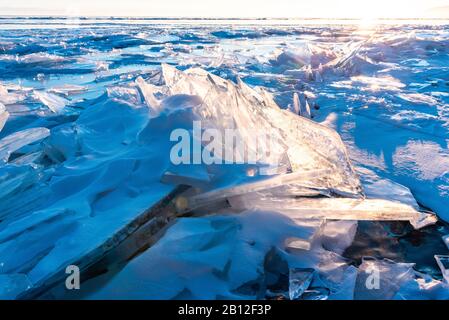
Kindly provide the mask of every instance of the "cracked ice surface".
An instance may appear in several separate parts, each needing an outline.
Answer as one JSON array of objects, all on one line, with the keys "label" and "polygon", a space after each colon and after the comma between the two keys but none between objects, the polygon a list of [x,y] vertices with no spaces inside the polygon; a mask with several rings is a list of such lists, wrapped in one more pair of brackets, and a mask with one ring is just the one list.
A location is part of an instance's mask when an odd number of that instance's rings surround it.
[{"label": "cracked ice surface", "polygon": [[[407,299],[448,297],[448,289],[436,267],[425,269],[409,257],[419,257],[422,243],[406,227],[402,234],[384,224],[389,239],[402,245],[406,254],[393,262],[384,259],[353,261],[345,251],[354,243],[363,243],[355,221],[304,220],[299,211],[248,207],[229,195],[252,191],[245,200],[258,204],[288,196],[287,203],[297,197],[322,197],[301,209],[303,213],[312,206],[331,208],[335,196],[348,207],[352,197],[391,202],[413,215],[424,208],[447,220],[449,199],[447,170],[448,146],[448,28],[443,25],[381,25],[365,31],[353,25],[334,25],[242,24],[232,28],[217,24],[174,23],[168,27],[148,21],[107,21],[104,29],[96,26],[106,21],[85,20],[82,28],[54,30],[45,20],[33,20],[33,30],[20,19],[11,19],[0,27],[0,188],[0,298],[12,298],[41,285],[57,270],[94,253],[113,235],[173,190],[178,183],[190,184],[202,192],[225,189],[229,204],[209,217],[179,219],[156,245],[129,263],[122,272],[86,282],[83,297],[92,298],[249,298],[289,297],[289,291],[303,293],[299,298],[321,299],[386,298]],[[238,127],[244,139],[251,127],[272,128],[283,143],[272,160],[287,159],[274,173],[308,174],[306,180],[269,185],[269,180],[246,175],[253,167],[173,166],[169,160],[169,132],[176,127],[191,129],[186,120],[202,119],[209,128]],[[364,271],[375,266],[379,268],[389,289],[373,296],[363,288]],[[440,236],[449,234],[442,223],[439,230],[428,228],[421,233],[439,239],[432,255],[448,255]],[[294,276],[311,269],[312,281]],[[301,291],[289,288],[290,279]],[[107,284],[99,291],[98,281]],[[409,238],[413,246],[404,244]]]}]

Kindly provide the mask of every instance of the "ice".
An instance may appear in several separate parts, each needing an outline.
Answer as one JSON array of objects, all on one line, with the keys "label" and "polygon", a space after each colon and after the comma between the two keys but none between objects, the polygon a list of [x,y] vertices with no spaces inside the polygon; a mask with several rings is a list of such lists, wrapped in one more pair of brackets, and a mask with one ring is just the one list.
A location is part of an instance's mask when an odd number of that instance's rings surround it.
[{"label": "ice", "polygon": [[408,94],[399,94],[398,97],[407,101],[408,102],[420,104],[426,104],[431,106],[439,104],[437,100],[428,95],[416,93],[410,93]]},{"label": "ice", "polygon": [[445,235],[447,236],[443,236],[442,238],[444,242],[448,248],[449,250],[449,235]]},{"label": "ice", "polygon": [[51,93],[60,94],[65,96],[69,96],[79,94],[84,92],[88,90],[89,89],[85,86],[79,85],[72,85],[66,84],[64,85],[52,87],[49,91]]},{"label": "ice", "polygon": [[[257,154],[258,147],[255,143],[254,136],[258,134],[250,131],[259,128],[263,134],[271,134],[270,154],[259,159],[269,165],[275,166],[287,155],[293,171],[299,171],[323,169],[333,170],[333,174],[324,176],[320,179],[313,179],[313,185],[323,188],[330,188],[345,193],[357,194],[361,192],[359,182],[348,160],[345,148],[337,134],[332,130],[302,117],[298,117],[279,108],[270,95],[263,91],[258,92],[248,86],[241,81],[236,84],[208,73],[198,68],[190,69],[184,72],[179,71],[167,65],[163,65],[163,73],[168,92],[173,96],[184,94],[201,98],[202,103],[196,106],[191,104],[194,118],[203,121],[204,128],[214,128],[224,133],[224,129],[237,129],[238,138],[243,140],[245,149]],[[238,156],[232,153],[232,158],[226,153],[219,156],[225,161],[231,161]]]},{"label": "ice", "polygon": [[46,138],[50,135],[50,131],[46,128],[32,128],[19,131],[14,133],[0,140],[0,159],[5,162],[7,162],[11,154],[17,150],[25,146],[36,142]]},{"label": "ice", "polygon": [[449,285],[443,281],[435,280],[431,276],[420,274],[413,281],[409,281],[402,285],[400,289],[393,298],[399,300],[445,300],[449,299]]},{"label": "ice", "polygon": [[311,114],[310,107],[307,100],[305,100],[301,105],[302,112],[301,110],[300,115],[307,118],[311,118]]},{"label": "ice", "polygon": [[294,104],[290,105],[290,109],[293,113],[298,114],[300,114],[300,103],[299,98],[297,93],[295,92],[293,96],[293,103]]},{"label": "ice", "polygon": [[164,173],[161,179],[161,182],[169,184],[178,185],[187,185],[195,187],[204,189],[210,186],[213,178],[211,175],[203,165],[171,165]]},{"label": "ice", "polygon": [[363,73],[367,73],[371,74],[382,69],[381,67],[368,57],[357,54],[357,50],[355,50],[346,56],[327,65],[324,67],[331,67],[333,72],[342,73],[346,75],[357,75]]},{"label": "ice", "polygon": [[306,290],[302,296],[302,300],[328,300],[329,296],[329,291],[327,288],[321,287],[315,287],[313,288],[308,289],[310,290]]},{"label": "ice", "polygon": [[0,274],[0,300],[11,300],[16,298],[21,292],[25,291],[31,287],[31,285],[26,275],[24,274],[16,274],[8,275]]},{"label": "ice", "polygon": [[448,285],[449,283],[449,256],[437,255],[435,255],[435,258],[440,269],[445,280]]},{"label": "ice", "polygon": [[349,266],[345,271],[342,279],[338,288],[332,292],[328,299],[331,300],[353,300],[354,298],[355,289],[358,273],[358,269],[353,266]]},{"label": "ice", "polygon": [[247,208],[264,208],[281,212],[291,217],[307,219],[357,220],[384,221],[408,221],[417,229],[436,223],[437,219],[431,214],[423,213],[408,205],[396,202],[380,199],[360,199],[338,198],[305,198],[299,199],[283,198],[259,197],[241,197],[240,206]]},{"label": "ice", "polygon": [[50,64],[59,63],[64,61],[64,57],[59,56],[45,53],[33,53],[26,55],[20,57],[16,60],[20,63],[27,64]]},{"label": "ice", "polygon": [[[157,244],[132,261],[119,273],[101,289],[97,291],[97,280],[85,283],[83,296],[92,299],[119,299],[124,293],[137,299],[157,299],[176,298],[183,290],[190,292],[189,298],[207,297],[211,299],[219,297],[244,299],[254,297],[258,294],[257,289],[245,289],[245,284],[252,288],[251,284],[262,284],[261,274],[266,256],[272,248],[273,242],[281,246],[285,238],[294,236],[299,238],[308,237],[309,233],[316,229],[294,223],[287,218],[265,211],[249,211],[239,215],[230,215],[214,216],[191,219],[187,218],[180,219],[171,227]],[[162,264],[165,268],[158,268]],[[264,232],[260,232],[262,226]]]},{"label": "ice", "polygon": [[410,190],[410,189],[391,180],[378,175],[373,171],[366,168],[361,167],[357,167],[357,171],[361,178],[363,187],[365,194],[368,198],[372,198],[383,199],[392,201],[399,202],[406,204],[418,210],[421,209],[417,202]]},{"label": "ice", "polygon": [[139,88],[140,92],[144,99],[148,107],[150,108],[151,112],[150,111],[151,116],[155,116],[159,115],[161,102],[157,100],[157,99],[154,94],[159,93],[159,89],[151,84],[145,82],[142,77],[138,77],[136,80],[137,87]]},{"label": "ice", "polygon": [[281,51],[275,58],[272,63],[278,66],[289,66],[300,67],[309,65],[315,68],[322,64],[327,63],[336,58],[336,54],[331,50],[317,46],[309,42],[302,42],[291,48]]},{"label": "ice", "polygon": [[11,163],[18,165],[28,165],[34,163],[39,160],[43,157],[44,153],[43,151],[37,151],[32,153],[21,156],[18,157],[11,161]]},{"label": "ice", "polygon": [[70,102],[66,99],[51,93],[44,92],[40,91],[34,91],[33,93],[38,100],[46,106],[54,113],[60,113],[65,107]]},{"label": "ice", "polygon": [[413,269],[413,264],[403,263],[396,263],[387,259],[382,260],[364,259],[362,264],[359,268],[359,273],[357,279],[354,298],[358,300],[385,300],[392,299],[402,286],[414,280],[415,276]]},{"label": "ice", "polygon": [[307,183],[310,178],[317,178],[317,179],[330,173],[329,170],[325,169],[321,170],[304,171],[304,172],[299,171],[292,173],[283,175],[279,175],[272,178],[265,179],[257,182],[249,183],[234,187],[215,190],[206,193],[193,196],[188,198],[188,207],[184,209],[187,211],[203,207],[215,202],[244,194],[267,190],[283,185],[294,184],[301,184],[304,180],[307,189]]},{"label": "ice", "polygon": [[16,103],[25,99],[25,94],[19,91],[22,91],[22,88],[15,88],[15,89],[20,92],[9,92],[8,87],[0,83],[0,103],[5,104],[3,105],[8,105]]},{"label": "ice", "polygon": [[107,93],[108,97],[115,100],[116,101],[123,103],[129,104],[129,105],[134,107],[142,104],[142,101],[139,93],[137,89],[133,87],[125,87],[119,86],[121,87],[111,87],[107,88]]},{"label": "ice", "polygon": [[320,239],[322,246],[326,249],[337,253],[342,255],[347,248],[351,245],[354,239],[357,229],[358,224],[354,221],[327,221],[322,230]]},{"label": "ice", "polygon": [[[117,298],[234,299],[288,298],[290,270],[314,270],[310,284],[297,288],[295,299],[448,299],[448,283],[431,278],[440,276],[436,264],[427,262],[427,245],[447,232],[445,224],[431,225],[437,218],[448,220],[447,140],[449,119],[447,87],[447,25],[383,24],[362,31],[346,24],[275,24],[269,19],[248,25],[234,19],[235,29],[228,30],[218,22],[197,21],[164,26],[165,21],[123,20],[118,24],[108,21],[83,20],[83,28],[60,28],[57,19],[33,20],[51,28],[39,29],[23,28],[24,19],[8,17],[8,30],[0,30],[0,130],[0,278],[1,298],[36,298],[44,291],[47,297]],[[254,163],[188,164],[174,165],[170,159],[170,133],[178,127],[192,133],[192,121],[201,121],[202,129],[236,130],[247,151],[265,151],[269,148],[254,141],[261,133],[272,135],[274,144],[269,154],[259,154]],[[78,264],[84,273],[98,275],[97,270],[113,270],[84,282],[80,293],[66,293],[62,276],[67,264]],[[396,262],[364,259],[361,265],[342,257],[351,253],[358,257],[365,251],[398,258]],[[367,225],[385,227],[385,238],[372,233],[369,240],[380,246],[372,249],[360,239]],[[365,283],[370,269],[377,266],[381,273],[380,290],[367,290]],[[234,150],[216,153],[220,160],[233,162],[241,154]],[[404,223],[356,222],[360,220],[410,221],[415,228],[428,227],[417,232]],[[213,150],[205,140],[200,145],[200,153]],[[429,274],[418,274],[410,264],[398,261],[417,262],[416,268]],[[170,201],[165,199],[176,190],[185,190]],[[147,231],[164,227],[154,239]],[[170,220],[180,214],[186,215],[183,219]]]},{"label": "ice", "polygon": [[0,102],[0,133],[3,128],[6,122],[9,117],[9,113],[6,111],[6,107],[2,104]]},{"label": "ice", "polygon": [[293,103],[291,111],[297,114],[307,118],[311,118],[311,114],[310,107],[305,96],[300,97],[302,98],[301,101],[297,93],[295,92],[293,96]]},{"label": "ice", "polygon": [[[411,185],[415,192],[415,197],[423,204],[432,208],[439,214],[442,219],[447,219],[448,212],[442,202],[438,200],[440,196],[444,196],[447,192],[443,185],[447,172],[446,168],[449,163],[449,155],[446,148],[442,148],[439,143],[428,141],[410,141],[405,145],[397,148],[393,155],[393,162],[402,172],[407,173],[413,171],[413,175],[417,181],[428,181],[427,188],[421,183],[415,182]],[[435,197],[428,197],[424,196],[424,190],[431,187],[435,188]]]},{"label": "ice", "polygon": [[315,220],[287,217],[290,219],[296,224],[301,227],[305,229],[310,231],[301,235],[301,237],[289,237],[285,239],[284,243],[285,247],[290,249],[311,250],[313,245],[321,238],[323,230],[323,224],[324,224],[322,220],[315,219]]},{"label": "ice", "polygon": [[314,269],[302,269],[297,268],[293,269],[290,269],[289,278],[289,296],[290,300],[298,300],[304,293],[309,287],[313,279],[315,271]]}]

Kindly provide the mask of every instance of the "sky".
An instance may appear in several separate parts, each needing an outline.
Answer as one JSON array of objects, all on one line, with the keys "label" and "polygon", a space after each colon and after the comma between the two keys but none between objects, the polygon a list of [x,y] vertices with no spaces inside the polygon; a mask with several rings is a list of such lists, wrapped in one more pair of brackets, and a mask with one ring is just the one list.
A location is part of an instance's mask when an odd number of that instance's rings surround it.
[{"label": "sky", "polygon": [[240,18],[244,17],[329,18],[359,18],[363,19],[384,18],[425,18],[429,17],[444,18],[449,18],[449,0],[0,0],[0,15],[54,15],[77,16],[136,16],[159,17],[233,17]]}]

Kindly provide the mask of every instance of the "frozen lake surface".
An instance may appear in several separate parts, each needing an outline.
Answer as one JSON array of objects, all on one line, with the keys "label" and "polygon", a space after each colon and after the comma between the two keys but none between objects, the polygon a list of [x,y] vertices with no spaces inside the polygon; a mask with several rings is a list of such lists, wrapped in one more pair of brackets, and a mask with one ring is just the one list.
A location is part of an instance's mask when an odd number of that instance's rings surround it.
[{"label": "frozen lake surface", "polygon": [[[217,84],[223,79],[238,83],[240,79],[251,88],[263,88],[282,109],[295,111],[295,93],[302,105],[307,102],[312,120],[338,132],[347,150],[348,160],[335,170],[348,179],[337,186],[355,193],[359,185],[352,180],[352,166],[359,177],[366,197],[397,200],[438,216],[438,224],[416,231],[406,222],[327,221],[322,224],[299,222],[285,214],[254,209],[238,215],[223,213],[194,218],[183,218],[174,223],[158,243],[130,262],[85,283],[86,288],[77,298],[298,298],[371,299],[449,298],[449,289],[433,256],[449,254],[442,237],[449,234],[449,75],[449,21],[384,21],[378,25],[361,21],[279,20],[205,20],[0,18],[0,297],[14,298],[33,288],[42,286],[54,272],[91,253],[149,208],[174,191],[177,184],[160,182],[169,165],[170,146],[167,131],[178,118],[149,122],[147,86],[161,85],[161,63],[184,71],[195,66],[212,74]],[[380,269],[381,285],[390,286],[374,293],[364,288],[365,273],[373,264]],[[312,250],[290,249],[284,243],[288,237],[309,238],[313,233]],[[227,180],[215,183],[219,187],[242,183],[237,169],[226,172]],[[171,88],[171,95],[194,94]],[[169,78],[170,69],[165,70],[165,85]],[[295,135],[284,135],[284,139],[295,139]]]}]

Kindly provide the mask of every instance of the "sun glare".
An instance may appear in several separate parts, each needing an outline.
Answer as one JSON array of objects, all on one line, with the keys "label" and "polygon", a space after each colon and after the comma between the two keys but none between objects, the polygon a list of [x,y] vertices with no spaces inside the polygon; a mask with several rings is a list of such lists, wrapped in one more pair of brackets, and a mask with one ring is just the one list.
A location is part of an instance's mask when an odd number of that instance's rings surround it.
[{"label": "sun glare", "polygon": [[243,0],[213,1],[213,6],[210,5],[211,0],[193,0],[189,1],[179,0],[128,0],[124,2],[120,0],[41,0],[40,6],[36,7],[34,1],[28,0],[17,0],[4,2],[0,2],[0,11],[4,14],[18,14],[22,15],[31,14],[49,15],[54,14],[64,15],[73,11],[85,16],[142,16],[175,17],[224,17],[247,18],[263,17],[280,18],[320,18],[339,19],[343,18],[360,19],[363,23],[368,24],[378,19],[411,18],[423,18],[431,8],[447,5],[449,0],[315,0],[311,2],[302,0],[295,1],[289,0]]}]

